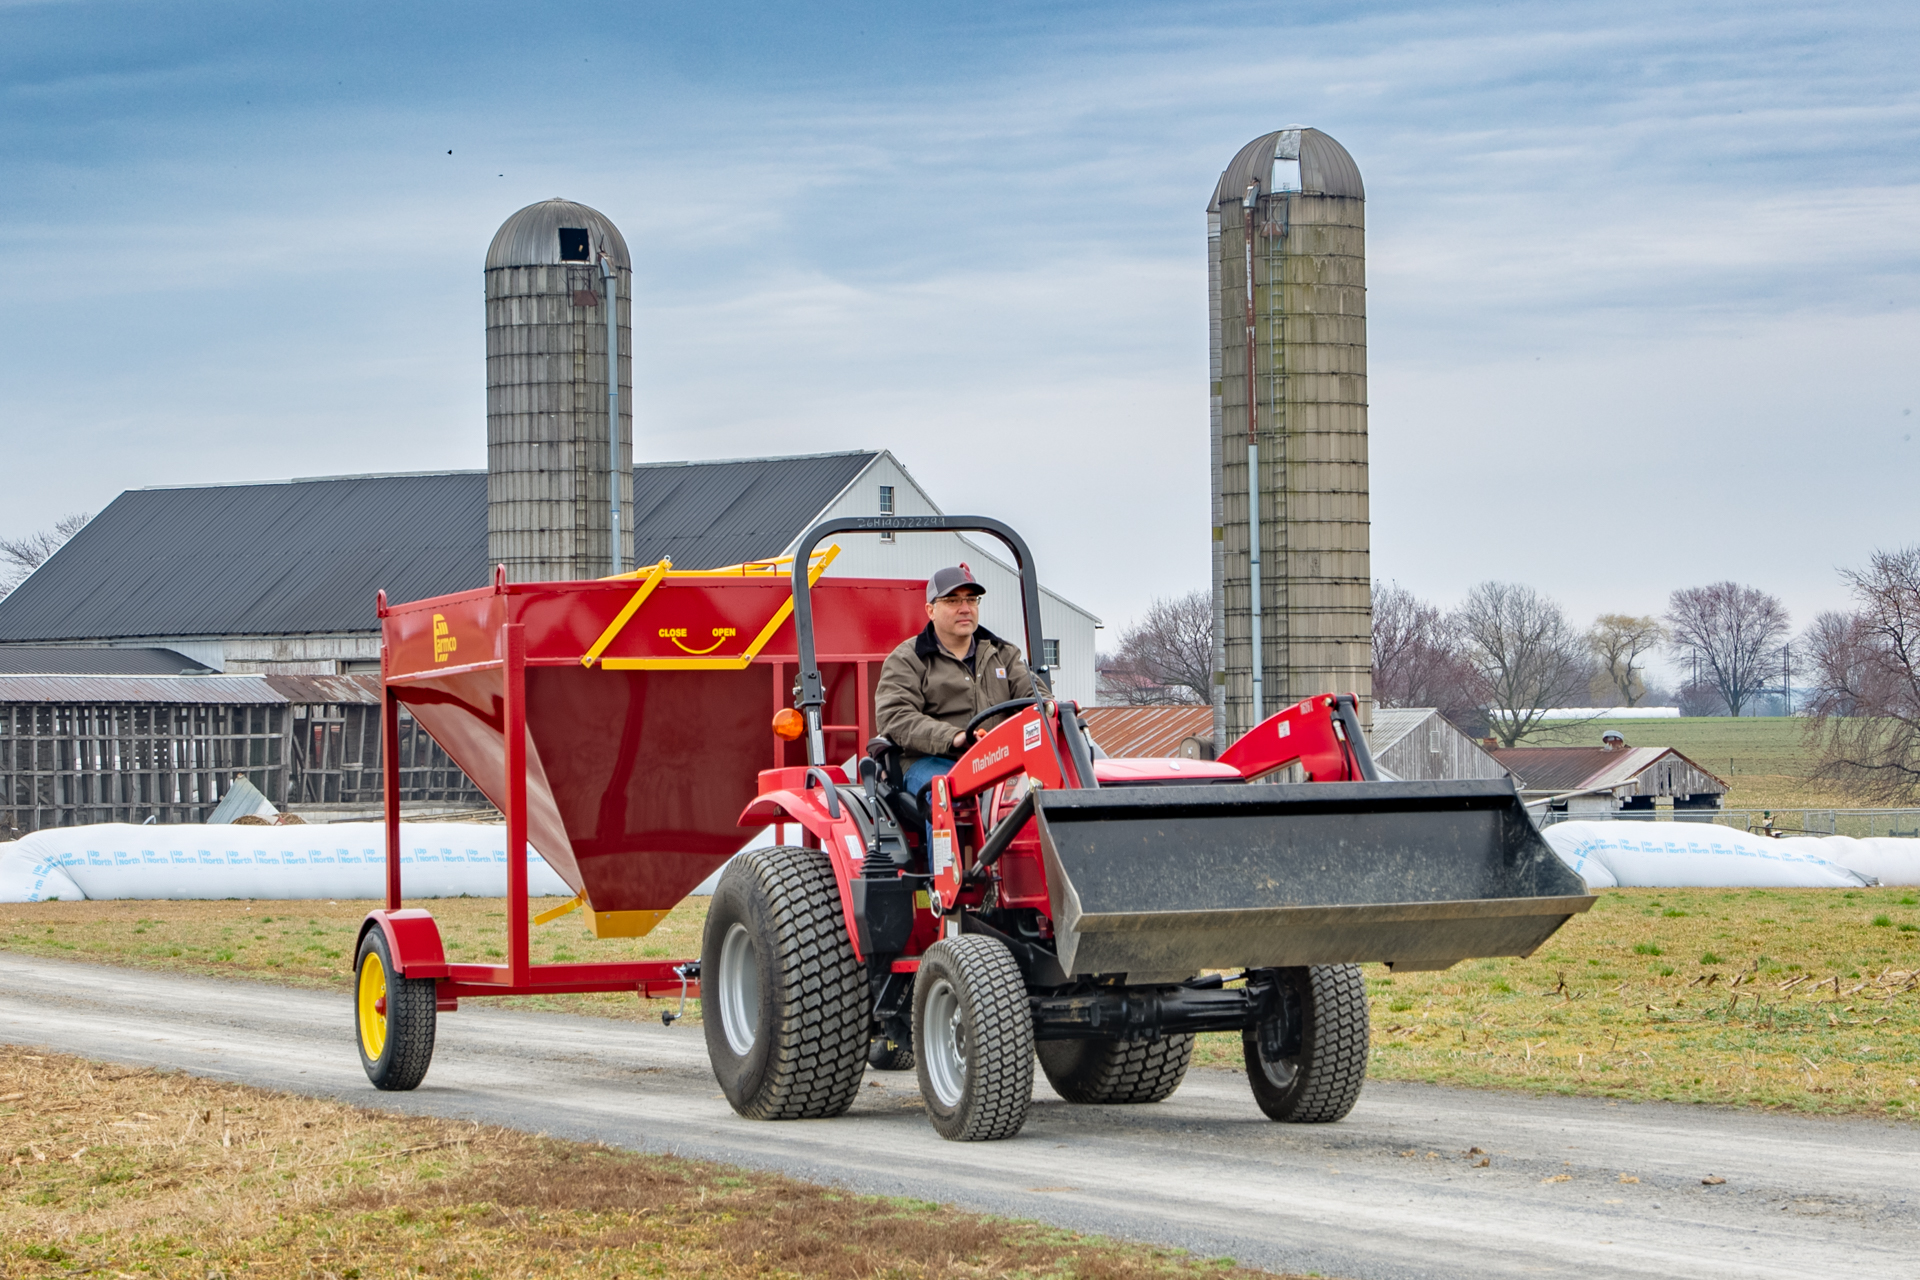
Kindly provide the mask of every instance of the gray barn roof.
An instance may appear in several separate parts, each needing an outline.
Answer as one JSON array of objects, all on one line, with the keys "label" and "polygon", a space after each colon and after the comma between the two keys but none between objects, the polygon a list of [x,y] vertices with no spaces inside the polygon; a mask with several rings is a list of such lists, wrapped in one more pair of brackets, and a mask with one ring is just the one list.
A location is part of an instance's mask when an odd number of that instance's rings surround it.
[{"label": "gray barn roof", "polygon": [[[411,600],[487,584],[486,473],[461,471],[134,490],[123,493],[0,603],[0,644],[137,638],[363,632],[376,629],[375,592],[383,587],[393,601]],[[635,468],[635,554],[645,564],[666,555],[682,568],[709,568],[781,553],[877,454],[860,452],[786,458],[642,465]]]},{"label": "gray barn roof", "polygon": [[0,646],[0,675],[83,676],[171,676],[206,673],[210,670],[198,661],[164,648],[80,648],[45,646]]},{"label": "gray barn roof", "polygon": [[640,565],[669,557],[677,568],[700,569],[724,566],[782,553],[878,454],[865,452],[714,462],[669,463],[635,468],[634,555]]}]

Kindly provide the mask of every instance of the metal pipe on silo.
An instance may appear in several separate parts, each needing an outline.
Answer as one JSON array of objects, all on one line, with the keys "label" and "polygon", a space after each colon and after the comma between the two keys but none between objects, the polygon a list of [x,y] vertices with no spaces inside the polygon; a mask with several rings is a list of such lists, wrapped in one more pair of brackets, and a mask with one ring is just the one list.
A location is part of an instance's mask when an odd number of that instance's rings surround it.
[{"label": "metal pipe on silo", "polygon": [[618,289],[617,272],[603,242],[599,259],[605,290],[607,361],[607,387],[609,434],[609,545],[610,573],[616,575],[623,572],[620,511],[621,503],[620,468],[620,415],[618,369],[620,349],[617,318]]},{"label": "metal pipe on silo", "polygon": [[1262,586],[1261,579],[1261,556],[1262,542],[1260,522],[1256,361],[1257,329],[1255,304],[1252,226],[1260,195],[1260,182],[1249,183],[1242,198],[1248,232],[1243,237],[1245,245],[1245,334],[1247,405],[1248,524],[1250,567],[1250,604],[1251,674],[1253,721],[1265,719]]}]

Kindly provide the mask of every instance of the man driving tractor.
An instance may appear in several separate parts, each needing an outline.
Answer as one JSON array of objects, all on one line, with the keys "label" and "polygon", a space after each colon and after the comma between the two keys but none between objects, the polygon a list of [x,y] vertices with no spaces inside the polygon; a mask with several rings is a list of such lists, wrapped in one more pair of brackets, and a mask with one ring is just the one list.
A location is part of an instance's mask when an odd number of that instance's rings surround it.
[{"label": "man driving tractor", "polygon": [[[998,703],[1049,692],[1036,684],[1018,648],[979,625],[979,603],[984,591],[965,564],[936,570],[926,586],[928,624],[921,632],[898,645],[883,663],[875,698],[875,728],[903,751],[905,789],[923,797],[936,777],[948,772],[968,743],[966,725],[976,714]],[[989,721],[974,732],[976,737],[989,731],[997,721]]]}]

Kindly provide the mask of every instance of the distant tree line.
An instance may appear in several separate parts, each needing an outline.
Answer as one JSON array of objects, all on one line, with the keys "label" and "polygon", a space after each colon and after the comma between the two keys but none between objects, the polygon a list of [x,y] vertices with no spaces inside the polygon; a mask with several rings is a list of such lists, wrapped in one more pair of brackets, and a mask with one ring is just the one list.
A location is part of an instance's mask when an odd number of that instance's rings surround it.
[{"label": "distant tree line", "polygon": [[89,521],[90,513],[76,513],[60,518],[50,529],[37,531],[19,538],[0,539],[0,599],[9,594],[30,574],[49,558]]}]

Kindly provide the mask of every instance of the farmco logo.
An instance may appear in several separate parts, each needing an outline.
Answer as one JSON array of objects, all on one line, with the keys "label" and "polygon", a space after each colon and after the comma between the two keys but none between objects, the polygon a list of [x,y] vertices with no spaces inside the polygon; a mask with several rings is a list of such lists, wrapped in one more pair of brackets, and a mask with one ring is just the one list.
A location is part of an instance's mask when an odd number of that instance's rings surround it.
[{"label": "farmco logo", "polygon": [[984,756],[973,760],[971,766],[973,772],[977,773],[989,767],[1006,758],[1010,755],[1010,747],[1003,745]]}]

